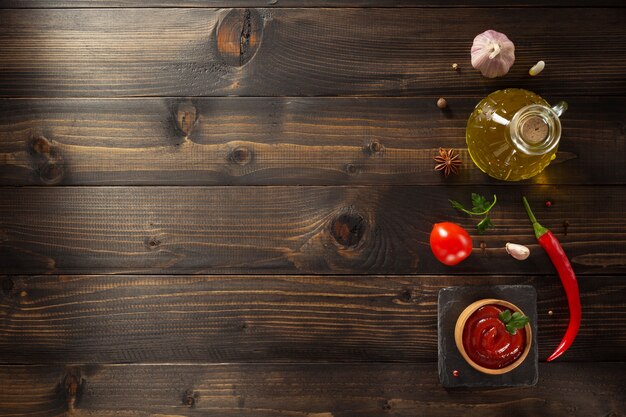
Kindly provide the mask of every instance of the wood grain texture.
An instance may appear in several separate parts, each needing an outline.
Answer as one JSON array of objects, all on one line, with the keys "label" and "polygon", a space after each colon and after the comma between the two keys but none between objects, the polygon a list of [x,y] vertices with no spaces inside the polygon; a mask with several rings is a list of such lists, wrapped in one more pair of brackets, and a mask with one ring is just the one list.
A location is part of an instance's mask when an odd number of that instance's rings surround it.
[{"label": "wood grain texture", "polygon": [[[446,113],[438,109],[433,98],[229,98],[156,99],[56,99],[46,100],[0,99],[0,185],[33,185],[54,183],[70,185],[235,185],[452,184],[496,183],[473,165],[465,147],[465,123],[478,99],[451,98]],[[563,117],[563,135],[558,157],[544,173],[531,179],[533,183],[566,184],[626,184],[626,165],[622,162],[626,151],[626,109],[623,98],[567,97],[570,109]],[[460,149],[463,164],[460,175],[444,179],[440,172],[435,171],[433,158],[440,146]],[[50,167],[57,167],[56,177]]]},{"label": "wood grain texture", "polygon": [[[520,199],[527,194],[541,223],[557,233],[578,274],[623,274],[626,269],[626,218],[622,215],[626,197],[622,187],[547,186],[437,187],[375,187],[46,187],[0,188],[0,269],[9,274],[62,273],[295,273],[486,274],[512,273],[533,274],[553,273],[553,266],[536,242]],[[443,266],[433,257],[427,240],[433,224],[444,220],[457,222],[468,229],[474,238],[475,254],[454,268]],[[494,228],[484,235],[478,235],[474,228],[477,221],[455,211],[447,199],[469,203],[471,192],[498,196],[498,207],[492,214]],[[530,245],[535,253],[526,262],[517,262],[506,254],[503,247],[507,241]],[[554,202],[550,209],[544,205],[547,198]],[[569,224],[565,237],[564,220]],[[487,249],[479,249],[482,241]]]},{"label": "wood grain texture", "polygon": [[622,0],[601,0],[591,3],[586,0],[531,0],[511,2],[502,1],[498,2],[491,1],[487,3],[479,0],[148,0],[0,0],[0,8],[49,8],[130,7],[134,8],[169,7],[270,7],[274,8],[291,7],[339,7],[343,8],[350,7],[445,7],[536,7],[540,6],[551,7],[618,7],[623,6]]},{"label": "wood grain texture", "polygon": [[473,391],[465,390],[447,391],[439,385],[436,364],[309,364],[169,365],[47,366],[0,366],[0,403],[7,404],[0,411],[0,417],[100,416],[104,417],[183,416],[209,415],[259,417],[289,416],[294,417],[378,417],[386,415],[413,417],[419,415],[438,417],[457,415],[476,417],[516,416],[593,417],[620,416],[626,407],[623,391],[626,380],[626,367],[625,363],[539,364],[539,384],[534,388]]},{"label": "wood grain texture", "polygon": [[[487,13],[481,9],[197,9],[136,9],[2,10],[0,19],[0,97],[230,96],[407,95],[484,95],[498,88],[514,86],[527,88],[546,95],[626,95],[626,26],[622,24],[626,17],[626,9],[494,8]],[[495,80],[485,79],[470,67],[469,52],[473,36],[491,27],[502,28],[516,44],[517,63],[506,77]],[[528,69],[540,59],[548,63],[540,77],[528,77]],[[451,63],[460,63],[461,71],[452,71]]]},{"label": "wood grain texture", "polygon": [[[456,285],[526,284],[535,286],[538,292],[539,356],[543,361],[560,342],[568,323],[568,306],[559,278],[554,276],[529,277],[501,276],[484,277],[346,276],[322,277],[300,276],[39,276],[35,277],[0,277],[4,289],[0,294],[0,363],[73,363],[306,362],[437,362],[437,297],[440,289]],[[580,332],[575,343],[560,361],[626,361],[626,336],[623,331],[626,319],[621,313],[626,307],[626,283],[614,277],[586,276],[580,278],[581,296],[584,314]]]}]

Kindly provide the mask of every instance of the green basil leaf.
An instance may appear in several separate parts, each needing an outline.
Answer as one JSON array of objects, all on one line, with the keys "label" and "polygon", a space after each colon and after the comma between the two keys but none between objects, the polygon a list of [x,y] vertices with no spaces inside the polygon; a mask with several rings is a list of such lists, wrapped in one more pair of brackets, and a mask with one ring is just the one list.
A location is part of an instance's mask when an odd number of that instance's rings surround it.
[{"label": "green basil leaf", "polygon": [[512,316],[510,311],[509,310],[505,310],[499,314],[499,317],[502,322],[506,324],[507,323],[511,320]]},{"label": "green basil leaf", "polygon": [[515,335],[517,332],[517,328],[513,326],[510,324],[506,324],[506,329],[511,335]]},{"label": "green basil leaf", "polygon": [[493,198],[493,202],[489,202],[486,198],[476,193],[472,193],[471,196],[473,208],[472,210],[466,209],[460,202],[449,199],[449,201],[454,209],[455,209],[472,216],[485,216],[476,226],[480,234],[493,225],[488,215],[490,211],[495,205],[498,199],[495,194]]},{"label": "green basil leaf", "polygon": [[466,210],[462,204],[457,201],[453,200],[449,200],[450,204],[451,202],[452,207],[460,211],[465,212],[467,213],[468,211]]},{"label": "green basil leaf", "polygon": [[517,319],[512,319],[509,323],[517,327],[517,328],[521,328],[525,326],[525,325],[529,323],[529,319],[526,317],[522,317]]},{"label": "green basil leaf", "polygon": [[485,210],[488,205],[486,198],[478,194],[472,192],[471,197],[471,198],[473,206],[473,211],[477,212],[481,212]]},{"label": "green basil leaf", "polygon": [[516,334],[518,329],[525,327],[529,322],[529,318],[525,316],[519,312],[515,312],[511,313],[511,311],[507,309],[499,314],[499,318],[505,325],[506,330],[512,335]]},{"label": "green basil leaf", "polygon": [[493,225],[489,217],[490,216],[487,216],[481,220],[477,225],[477,230],[481,233],[485,232],[489,227],[493,226]]}]

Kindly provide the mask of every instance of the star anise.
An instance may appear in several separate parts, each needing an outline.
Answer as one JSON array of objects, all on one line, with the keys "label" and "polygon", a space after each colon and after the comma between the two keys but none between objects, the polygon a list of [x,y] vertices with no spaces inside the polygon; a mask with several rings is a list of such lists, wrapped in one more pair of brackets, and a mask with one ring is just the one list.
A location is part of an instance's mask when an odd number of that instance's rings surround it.
[{"label": "star anise", "polygon": [[451,173],[458,174],[460,166],[462,162],[459,158],[459,154],[452,149],[447,149],[439,148],[439,154],[433,158],[437,164],[434,169],[436,170],[443,171],[444,177],[448,177]]}]

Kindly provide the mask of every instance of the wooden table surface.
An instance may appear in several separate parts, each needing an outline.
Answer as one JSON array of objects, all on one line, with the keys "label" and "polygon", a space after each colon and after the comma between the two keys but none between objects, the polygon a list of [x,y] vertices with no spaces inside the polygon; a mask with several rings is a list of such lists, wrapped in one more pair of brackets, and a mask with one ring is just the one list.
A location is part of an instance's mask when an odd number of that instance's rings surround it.
[{"label": "wooden table surface", "polygon": [[[244,416],[248,417],[487,416],[626,416],[626,11],[621,0],[574,1],[547,0],[494,4],[469,0],[0,0],[0,416]],[[446,391],[439,383],[437,373],[437,293],[449,285],[530,284],[538,290],[539,383],[533,388]],[[562,117],[563,135],[557,159],[541,175],[517,184],[489,179],[472,164],[465,148],[465,122],[476,103],[490,92],[503,87],[526,87],[552,102],[567,100],[571,109]],[[541,222],[559,237],[580,280],[583,320],[578,339],[561,359],[544,363],[565,332],[569,313],[562,286],[549,259],[536,242],[520,200],[527,194]],[[508,76],[490,81],[471,68],[469,52],[474,36],[488,28],[505,32],[516,44],[516,62]],[[471,258],[452,269],[435,261],[427,241],[433,222],[455,221],[471,231],[475,247]],[[491,230],[479,236],[472,220],[453,210],[447,199],[468,201],[471,192],[499,196]],[[438,147],[460,149],[461,174],[445,179],[432,168]],[[525,263],[513,260],[502,248],[508,240],[530,246],[532,255]],[[529,78],[527,70],[540,59],[548,63],[540,76]],[[450,105],[443,113],[434,103],[444,96]]]}]

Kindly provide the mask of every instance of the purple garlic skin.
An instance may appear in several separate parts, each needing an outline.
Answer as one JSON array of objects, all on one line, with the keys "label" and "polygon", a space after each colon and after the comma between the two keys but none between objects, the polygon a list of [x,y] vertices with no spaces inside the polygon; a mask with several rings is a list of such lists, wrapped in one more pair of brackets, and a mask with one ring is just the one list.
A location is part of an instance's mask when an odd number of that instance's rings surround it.
[{"label": "purple garlic skin", "polygon": [[488,78],[493,78],[505,75],[513,64],[515,60],[515,48],[513,43],[505,34],[492,30],[488,30],[475,37],[471,51],[471,62],[473,67],[481,71],[482,75]]}]

